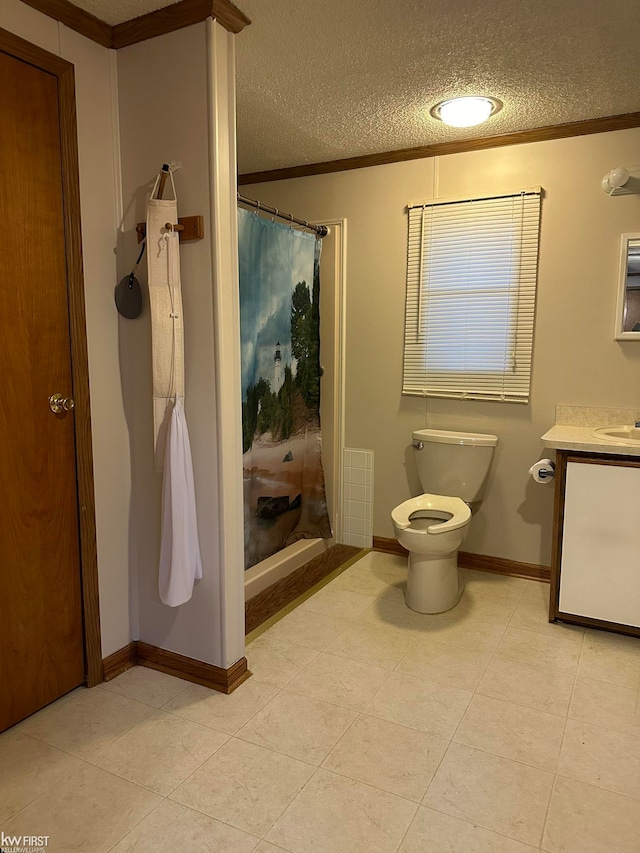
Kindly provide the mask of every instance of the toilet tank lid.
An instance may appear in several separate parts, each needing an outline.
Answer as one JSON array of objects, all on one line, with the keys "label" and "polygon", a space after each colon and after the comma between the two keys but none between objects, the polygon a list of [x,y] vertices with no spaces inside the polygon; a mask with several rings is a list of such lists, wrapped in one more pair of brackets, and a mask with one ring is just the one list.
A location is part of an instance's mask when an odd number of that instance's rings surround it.
[{"label": "toilet tank lid", "polygon": [[411,435],[415,441],[430,442],[463,445],[486,446],[497,446],[498,439],[496,435],[450,431],[430,429],[415,430]]}]

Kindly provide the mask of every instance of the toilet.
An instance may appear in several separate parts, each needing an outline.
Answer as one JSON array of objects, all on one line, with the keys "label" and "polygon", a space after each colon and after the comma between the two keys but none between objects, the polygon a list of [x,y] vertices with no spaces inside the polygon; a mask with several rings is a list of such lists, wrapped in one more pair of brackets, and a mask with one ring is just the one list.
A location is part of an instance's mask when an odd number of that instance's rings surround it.
[{"label": "toilet", "polygon": [[463,584],[457,568],[457,553],[466,535],[474,511],[482,497],[498,439],[496,435],[425,429],[413,432],[413,452],[421,484],[426,493],[400,503],[391,513],[396,538],[409,552],[406,603],[413,610],[423,613],[440,613],[457,605],[463,590]]}]

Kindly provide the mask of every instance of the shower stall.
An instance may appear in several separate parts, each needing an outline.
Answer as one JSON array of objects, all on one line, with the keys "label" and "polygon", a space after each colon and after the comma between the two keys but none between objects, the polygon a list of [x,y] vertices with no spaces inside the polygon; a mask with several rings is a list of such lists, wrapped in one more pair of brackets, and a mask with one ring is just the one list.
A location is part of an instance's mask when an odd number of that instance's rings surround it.
[{"label": "shower stall", "polygon": [[[320,267],[321,283],[319,290],[320,336],[320,421],[322,425],[322,450],[327,508],[333,534],[333,538],[301,538],[250,565],[244,573],[245,601],[250,599],[322,554],[335,543],[340,541],[341,525],[341,466],[342,448],[344,444],[342,395],[344,386],[343,330],[344,314],[344,222],[337,221],[329,223],[328,235],[323,238]],[[287,363],[288,352],[280,345],[273,353],[273,362],[269,375],[270,387],[276,389],[283,380],[280,361]],[[243,383],[243,407],[246,403],[246,379]],[[265,205],[260,205],[261,211],[265,212]],[[247,487],[245,469],[245,495]]]}]

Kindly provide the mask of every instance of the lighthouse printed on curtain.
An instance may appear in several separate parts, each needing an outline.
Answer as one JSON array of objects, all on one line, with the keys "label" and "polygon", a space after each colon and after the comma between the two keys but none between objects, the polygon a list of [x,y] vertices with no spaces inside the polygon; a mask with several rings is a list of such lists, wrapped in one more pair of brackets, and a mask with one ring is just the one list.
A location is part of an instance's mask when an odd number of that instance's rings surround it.
[{"label": "lighthouse printed on curtain", "polygon": [[276,349],[274,357],[274,368],[273,393],[278,394],[283,384],[282,361],[280,342],[278,341],[276,345]]},{"label": "lighthouse printed on curtain", "polygon": [[242,377],[243,459],[245,522],[245,569],[250,567],[299,539],[331,537],[322,465],[319,409],[320,389],[319,338],[319,264],[321,243],[313,235],[295,230],[243,210],[238,210]]}]

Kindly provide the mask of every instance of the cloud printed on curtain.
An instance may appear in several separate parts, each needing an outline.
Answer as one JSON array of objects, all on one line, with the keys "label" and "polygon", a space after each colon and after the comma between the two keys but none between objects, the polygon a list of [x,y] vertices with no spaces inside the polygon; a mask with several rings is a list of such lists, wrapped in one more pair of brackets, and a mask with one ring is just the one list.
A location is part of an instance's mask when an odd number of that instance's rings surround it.
[{"label": "cloud printed on curtain", "polygon": [[262,218],[254,213],[238,209],[242,387],[243,463],[245,526],[245,570],[299,539],[331,537],[322,465],[319,408],[320,390],[319,337],[319,265],[321,242],[314,235]]}]

